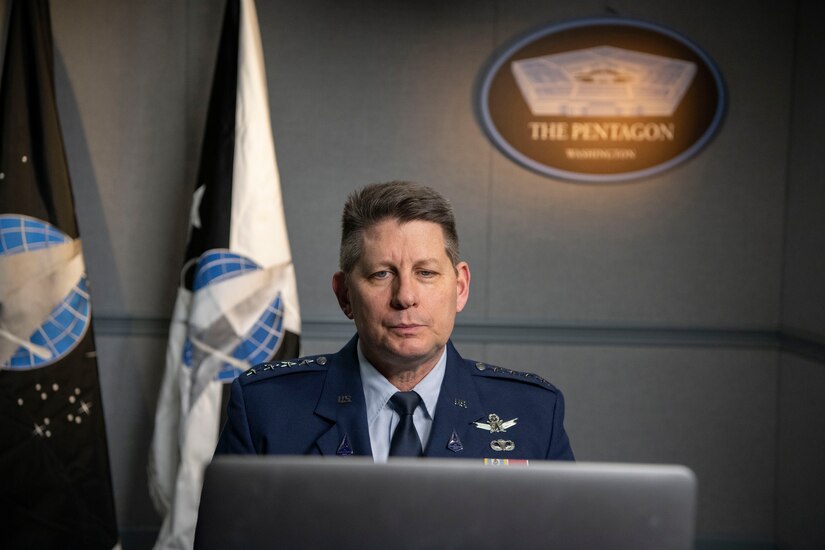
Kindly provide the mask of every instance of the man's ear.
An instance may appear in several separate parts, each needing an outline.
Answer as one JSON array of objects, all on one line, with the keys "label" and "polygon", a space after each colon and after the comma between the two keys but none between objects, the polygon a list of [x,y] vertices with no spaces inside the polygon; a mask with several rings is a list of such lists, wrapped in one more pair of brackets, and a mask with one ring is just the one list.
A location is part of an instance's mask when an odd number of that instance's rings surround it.
[{"label": "man's ear", "polygon": [[332,288],[342,311],[349,319],[353,318],[351,303],[350,304],[346,275],[340,271],[334,274],[332,280]]},{"label": "man's ear", "polygon": [[456,266],[456,281],[457,285],[456,308],[457,313],[462,311],[468,300],[469,296],[470,278],[471,280],[469,265],[465,262],[459,262]]}]

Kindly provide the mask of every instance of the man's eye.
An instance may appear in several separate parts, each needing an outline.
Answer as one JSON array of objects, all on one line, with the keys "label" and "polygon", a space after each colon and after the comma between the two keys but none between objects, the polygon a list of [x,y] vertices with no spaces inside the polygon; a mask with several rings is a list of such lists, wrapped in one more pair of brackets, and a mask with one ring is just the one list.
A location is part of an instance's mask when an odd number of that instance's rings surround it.
[{"label": "man's eye", "polygon": [[373,273],[372,278],[377,279],[384,279],[390,276],[390,272],[386,270],[384,270]]},{"label": "man's eye", "polygon": [[422,270],[418,272],[420,276],[427,278],[433,277],[437,274],[434,271]]}]

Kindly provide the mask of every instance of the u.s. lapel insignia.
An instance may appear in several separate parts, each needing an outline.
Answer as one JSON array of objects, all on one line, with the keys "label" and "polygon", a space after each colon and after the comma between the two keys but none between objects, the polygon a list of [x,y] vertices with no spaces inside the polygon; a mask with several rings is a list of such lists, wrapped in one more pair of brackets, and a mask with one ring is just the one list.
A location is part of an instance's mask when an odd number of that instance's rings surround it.
[{"label": "u.s. lapel insignia", "polygon": [[507,421],[502,421],[498,415],[494,413],[490,413],[487,418],[488,422],[474,421],[473,424],[478,428],[486,430],[492,433],[504,432],[508,429],[516,425],[518,418],[514,418]]},{"label": "u.s. lapel insignia", "polygon": [[352,399],[351,395],[340,395],[337,398],[337,402],[340,404],[352,403]]},{"label": "u.s. lapel insignia", "polygon": [[336,452],[336,455],[341,456],[349,456],[354,454],[352,449],[348,438],[348,434],[345,433],[340,443]]},{"label": "u.s. lapel insignia", "polygon": [[456,453],[463,451],[464,447],[459,438],[457,432],[453,430],[451,437],[446,447],[453,452]]},{"label": "u.s. lapel insignia", "polygon": [[463,408],[468,408],[468,404],[466,400],[461,398],[455,398],[454,401],[454,405]]}]

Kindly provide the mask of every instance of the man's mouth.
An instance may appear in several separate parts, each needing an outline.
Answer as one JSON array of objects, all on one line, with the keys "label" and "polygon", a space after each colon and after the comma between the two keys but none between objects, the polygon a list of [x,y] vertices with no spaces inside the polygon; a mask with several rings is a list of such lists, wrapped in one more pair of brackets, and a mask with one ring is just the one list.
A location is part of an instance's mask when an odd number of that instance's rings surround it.
[{"label": "man's mouth", "polygon": [[399,332],[412,332],[423,327],[424,325],[413,323],[401,323],[399,324],[391,325],[390,328],[391,330]]}]

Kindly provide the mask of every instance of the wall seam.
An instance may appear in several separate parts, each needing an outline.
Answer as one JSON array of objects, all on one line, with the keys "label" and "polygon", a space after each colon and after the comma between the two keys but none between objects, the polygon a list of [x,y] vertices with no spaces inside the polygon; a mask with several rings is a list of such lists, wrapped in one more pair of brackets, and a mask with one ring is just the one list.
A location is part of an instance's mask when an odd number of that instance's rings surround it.
[{"label": "wall seam", "polygon": [[[656,347],[666,346],[689,347],[756,348],[771,349],[801,357],[825,366],[825,341],[805,332],[778,331],[770,327],[733,328],[729,327],[643,326],[581,324],[577,325],[547,324],[519,320],[502,321],[479,320],[455,323],[453,339],[486,344],[572,345]],[[166,338],[171,320],[167,317],[153,317],[94,315],[93,320],[95,333],[100,336]],[[319,317],[302,319],[302,337],[309,339],[330,339],[349,338],[355,331],[351,321]]]},{"label": "wall seam", "polygon": [[[487,177],[486,229],[485,250],[486,254],[485,273],[486,279],[485,283],[483,319],[489,319],[492,291],[491,277],[492,269],[492,263],[488,260],[492,257],[493,221],[493,199],[494,189],[495,149],[490,140],[486,140],[488,162]],[[491,0],[491,38],[490,51],[495,51],[498,41],[499,9],[498,0]],[[481,342],[482,360],[487,360],[488,342]],[[478,89],[475,94],[480,94]]]},{"label": "wall seam", "polygon": [[[486,140],[488,162],[487,179],[486,229],[485,250],[487,260],[486,265],[486,280],[484,302],[484,318],[487,319],[490,314],[489,306],[492,294],[490,281],[491,281],[492,264],[488,260],[492,258],[493,220],[493,197],[494,179],[495,151],[492,143],[488,140]],[[498,21],[499,13],[497,0],[492,0],[491,40],[491,51],[495,51],[498,39]]]},{"label": "wall seam", "polygon": [[805,352],[807,341],[785,333],[786,291],[788,264],[791,174],[791,160],[794,150],[794,133],[796,118],[796,98],[799,46],[798,34],[801,9],[800,0],[796,0],[793,24],[794,38],[791,50],[791,72],[789,82],[788,130],[785,163],[785,170],[783,216],[780,255],[779,293],[778,300],[779,307],[778,332],[780,339],[776,362],[775,404],[776,402],[774,440],[774,492],[773,535],[776,542],[780,542],[780,521],[781,463],[782,381],[783,357],[786,352],[796,353]]}]

